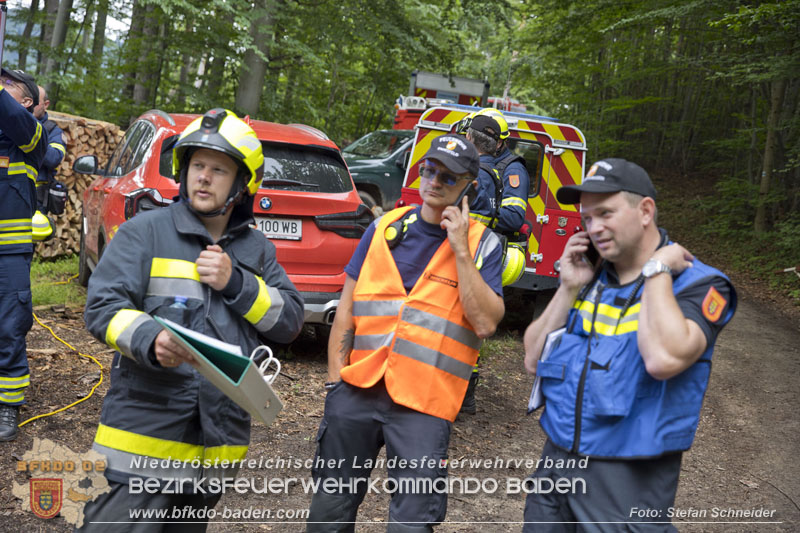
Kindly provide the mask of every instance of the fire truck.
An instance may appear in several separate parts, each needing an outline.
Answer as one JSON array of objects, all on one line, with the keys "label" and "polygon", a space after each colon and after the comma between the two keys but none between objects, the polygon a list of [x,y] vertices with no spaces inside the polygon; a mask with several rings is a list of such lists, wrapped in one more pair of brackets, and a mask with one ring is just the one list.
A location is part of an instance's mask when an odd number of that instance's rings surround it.
[{"label": "fire truck", "polygon": [[[532,226],[526,258],[525,270],[521,278],[510,286],[524,290],[541,291],[556,288],[558,283],[558,261],[568,238],[581,228],[580,214],[574,205],[562,205],[556,200],[555,193],[562,185],[580,184],[583,176],[587,146],[583,133],[574,126],[562,123],[553,118],[521,113],[503,112],[511,133],[506,141],[510,150],[524,158],[530,178],[526,218]],[[419,166],[433,139],[441,135],[455,132],[456,124],[464,117],[482,108],[455,104],[444,104],[424,110],[414,128],[416,132],[397,206],[420,204],[419,185]]]},{"label": "fire truck", "polygon": [[455,104],[474,106],[482,106],[488,102],[489,85],[488,81],[454,76],[449,76],[421,71],[415,71],[411,73],[409,90],[407,95],[401,95],[397,100],[395,106],[396,112],[393,129],[408,130],[412,129],[426,109],[436,105]]}]

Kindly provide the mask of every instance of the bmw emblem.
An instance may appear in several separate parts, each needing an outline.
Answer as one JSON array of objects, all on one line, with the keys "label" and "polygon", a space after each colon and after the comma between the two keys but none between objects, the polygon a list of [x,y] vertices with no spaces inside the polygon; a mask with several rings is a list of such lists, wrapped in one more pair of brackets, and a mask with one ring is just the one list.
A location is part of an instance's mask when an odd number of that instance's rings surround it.
[{"label": "bmw emblem", "polygon": [[260,201],[260,205],[261,209],[265,210],[269,210],[272,206],[272,202],[270,198],[266,197],[262,197]]}]

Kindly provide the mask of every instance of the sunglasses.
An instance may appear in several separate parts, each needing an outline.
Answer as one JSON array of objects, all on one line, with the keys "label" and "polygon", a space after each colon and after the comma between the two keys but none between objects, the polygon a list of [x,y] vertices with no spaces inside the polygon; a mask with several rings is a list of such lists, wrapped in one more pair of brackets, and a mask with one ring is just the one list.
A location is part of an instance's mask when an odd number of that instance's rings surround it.
[{"label": "sunglasses", "polygon": [[432,166],[423,165],[421,169],[421,177],[430,180],[438,178],[439,182],[449,186],[452,186],[457,184],[459,180],[470,177],[465,175],[458,176],[441,169],[438,169]]}]

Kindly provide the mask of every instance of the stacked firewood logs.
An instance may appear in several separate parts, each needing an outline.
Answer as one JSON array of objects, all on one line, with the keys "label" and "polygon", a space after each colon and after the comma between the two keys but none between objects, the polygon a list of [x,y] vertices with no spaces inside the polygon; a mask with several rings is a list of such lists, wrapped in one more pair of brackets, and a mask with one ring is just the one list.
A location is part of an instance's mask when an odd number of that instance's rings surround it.
[{"label": "stacked firewood logs", "polygon": [[66,149],[66,155],[56,174],[56,179],[64,183],[68,191],[68,196],[64,214],[53,217],[56,224],[55,238],[37,245],[36,253],[39,257],[48,258],[79,252],[82,199],[84,191],[97,176],[90,176],[74,172],[71,165],[78,156],[95,154],[102,169],[125,133],[116,124],[50,111],[49,118],[57,123],[63,131],[63,139]]}]

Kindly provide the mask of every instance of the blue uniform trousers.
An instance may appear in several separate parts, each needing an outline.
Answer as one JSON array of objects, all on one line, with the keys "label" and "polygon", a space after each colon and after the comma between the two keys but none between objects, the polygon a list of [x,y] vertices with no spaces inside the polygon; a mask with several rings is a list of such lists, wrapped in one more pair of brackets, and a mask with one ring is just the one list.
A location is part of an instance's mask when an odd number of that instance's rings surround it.
[{"label": "blue uniform trousers", "polygon": [[26,335],[32,325],[32,300],[30,284],[30,269],[32,253],[24,254],[0,254],[0,404],[11,405],[20,405],[25,403],[24,392],[30,381],[29,370],[26,353]]},{"label": "blue uniform trousers", "polygon": [[[324,416],[317,437],[317,449],[312,475],[321,481],[320,488],[313,497],[306,531],[353,532],[358,508],[366,494],[374,461],[382,445],[386,446],[388,479],[382,475],[376,487],[380,491],[396,489],[392,494],[389,512],[389,531],[429,531],[431,526],[441,522],[446,515],[447,497],[446,492],[402,490],[402,486],[419,487],[425,480],[446,482],[446,459],[452,425],[449,421],[413,410],[397,404],[390,398],[383,380],[367,390],[341,382],[326,395]],[[325,480],[336,480],[336,491],[323,491]]]}]

